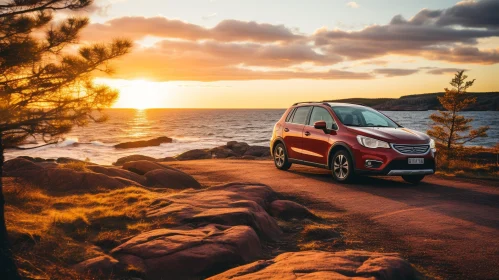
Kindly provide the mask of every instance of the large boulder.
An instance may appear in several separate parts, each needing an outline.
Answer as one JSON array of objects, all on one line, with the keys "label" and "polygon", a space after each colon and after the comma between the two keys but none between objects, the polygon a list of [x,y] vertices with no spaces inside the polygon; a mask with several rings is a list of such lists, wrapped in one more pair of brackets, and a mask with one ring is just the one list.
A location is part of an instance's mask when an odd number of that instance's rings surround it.
[{"label": "large boulder", "polygon": [[275,200],[270,204],[269,211],[272,216],[287,220],[295,218],[296,219],[306,219],[304,218],[316,219],[317,217],[313,214],[304,206],[295,202],[287,200]]},{"label": "large boulder", "polygon": [[123,169],[136,173],[140,175],[143,175],[151,171],[158,169],[162,169],[166,168],[165,166],[158,163],[145,160],[139,160],[137,161],[133,161],[125,163],[122,167]]},{"label": "large boulder", "polygon": [[128,162],[133,161],[145,160],[148,161],[156,161],[156,159],[152,157],[141,155],[130,155],[128,156],[122,157],[118,159],[117,160],[113,165],[118,166],[120,166]]},{"label": "large boulder", "polygon": [[164,187],[174,189],[200,188],[202,186],[193,177],[179,170],[171,168],[166,168],[162,169],[156,169],[148,172],[144,175],[147,180],[147,185],[157,187]]},{"label": "large boulder", "polygon": [[270,148],[265,146],[251,146],[244,152],[244,156],[265,157],[270,157]]},{"label": "large boulder", "polygon": [[138,184],[136,182],[123,178],[118,178],[110,177],[106,175],[92,172],[85,172],[64,168],[46,168],[37,172],[23,175],[22,177],[50,191],[60,192],[69,191],[80,191],[82,192],[95,191],[99,189],[116,189]]},{"label": "large boulder", "polygon": [[96,173],[100,173],[111,177],[115,177],[127,179],[135,182],[139,184],[140,185],[145,186],[146,184],[146,178],[133,172],[119,168],[102,166],[98,165],[90,165],[86,167],[86,168]]},{"label": "large boulder", "polygon": [[171,195],[166,195],[155,200],[148,209],[147,216],[150,217],[170,219],[172,218],[182,224],[188,223],[200,225],[213,223],[232,226],[239,225],[246,225],[251,227],[262,237],[269,240],[275,240],[279,238],[281,231],[277,224],[276,220],[269,215],[266,211],[271,201],[274,200],[276,195],[270,187],[260,184],[234,183],[200,190],[187,190]]},{"label": "large boulder", "polygon": [[96,164],[88,161],[84,161],[72,158],[66,157],[61,157],[56,159],[56,162],[60,164],[71,163],[77,163],[85,165],[94,165]]},{"label": "large boulder", "polygon": [[217,147],[210,150],[211,156],[213,158],[225,158],[235,156],[237,156],[237,154],[235,153],[230,149],[225,146],[219,146],[221,147]]},{"label": "large boulder", "polygon": [[5,176],[22,178],[32,183],[40,186],[50,191],[58,192],[71,191],[94,191],[100,188],[111,189],[121,188],[132,185],[136,185],[138,183],[127,178],[117,177],[111,177],[107,175],[85,171],[78,171],[58,166],[51,166],[47,169],[39,165],[42,163],[35,163],[22,158],[17,158],[5,162]]},{"label": "large boulder", "polygon": [[250,146],[246,143],[244,142],[231,141],[227,142],[226,146],[231,150],[238,156],[242,156],[248,150]]},{"label": "large boulder", "polygon": [[269,279],[278,277],[280,279],[422,279],[420,273],[406,261],[397,254],[391,253],[380,253],[361,251],[346,251],[334,252],[312,251],[305,251],[301,252],[296,252],[284,253],[270,260],[262,260],[234,268],[210,278],[210,280],[227,279]]},{"label": "large boulder", "polygon": [[173,139],[168,137],[159,137],[154,139],[139,141],[126,142],[115,145],[114,147],[118,149],[123,149],[136,148],[154,146],[158,146],[163,143],[172,143]]},{"label": "large boulder", "polygon": [[74,269],[78,272],[82,274],[86,274],[88,273],[102,275],[107,275],[111,274],[114,270],[116,265],[118,264],[118,260],[106,255],[101,256],[86,260],[74,266]]},{"label": "large boulder", "polygon": [[209,149],[194,149],[196,150],[192,150],[188,151],[176,156],[175,158],[178,160],[191,160],[204,159],[208,159],[213,158]]},{"label": "large boulder", "polygon": [[130,265],[142,269],[147,279],[195,279],[201,279],[237,265],[243,264],[253,260],[261,255],[261,246],[257,234],[248,226],[237,226],[231,227],[211,224],[197,229],[159,229],[139,234],[111,251],[114,257],[120,261],[120,266]]},{"label": "large boulder", "polygon": [[39,171],[44,169],[36,163],[30,160],[23,158],[18,157],[7,161],[4,164],[3,168],[4,174],[5,176],[9,176],[16,177],[21,176],[24,174],[35,172]]}]

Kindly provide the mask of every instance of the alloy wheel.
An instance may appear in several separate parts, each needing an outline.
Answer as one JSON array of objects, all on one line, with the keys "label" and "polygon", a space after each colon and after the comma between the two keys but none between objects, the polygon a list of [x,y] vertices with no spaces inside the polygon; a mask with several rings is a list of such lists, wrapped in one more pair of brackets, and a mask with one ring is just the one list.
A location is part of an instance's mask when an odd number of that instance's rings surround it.
[{"label": "alloy wheel", "polygon": [[285,159],[284,149],[280,146],[278,146],[274,154],[274,158],[275,162],[278,167],[282,167],[284,165]]},{"label": "alloy wheel", "polygon": [[337,178],[342,180],[346,178],[348,174],[349,169],[348,162],[347,158],[344,155],[340,154],[334,159],[333,170]]}]

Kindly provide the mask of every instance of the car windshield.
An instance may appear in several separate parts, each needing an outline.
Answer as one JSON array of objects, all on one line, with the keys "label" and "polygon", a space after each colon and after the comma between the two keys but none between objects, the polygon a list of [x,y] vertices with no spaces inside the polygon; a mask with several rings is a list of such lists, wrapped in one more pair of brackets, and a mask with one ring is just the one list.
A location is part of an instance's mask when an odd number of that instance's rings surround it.
[{"label": "car windshield", "polygon": [[331,107],[335,113],[342,123],[347,126],[366,127],[400,127],[399,125],[387,117],[376,110],[364,107],[340,106]]}]

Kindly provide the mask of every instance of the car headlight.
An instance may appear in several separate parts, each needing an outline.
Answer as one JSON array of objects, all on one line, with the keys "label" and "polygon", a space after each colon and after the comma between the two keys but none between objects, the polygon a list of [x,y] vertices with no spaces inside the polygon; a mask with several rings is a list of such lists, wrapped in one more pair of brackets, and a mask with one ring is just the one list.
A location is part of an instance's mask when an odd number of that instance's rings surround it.
[{"label": "car headlight", "polygon": [[436,149],[436,145],[434,140],[432,139],[431,138],[429,144],[431,149]]},{"label": "car headlight", "polygon": [[358,142],[363,146],[369,148],[390,148],[390,145],[386,142],[372,138],[359,135],[357,137]]}]

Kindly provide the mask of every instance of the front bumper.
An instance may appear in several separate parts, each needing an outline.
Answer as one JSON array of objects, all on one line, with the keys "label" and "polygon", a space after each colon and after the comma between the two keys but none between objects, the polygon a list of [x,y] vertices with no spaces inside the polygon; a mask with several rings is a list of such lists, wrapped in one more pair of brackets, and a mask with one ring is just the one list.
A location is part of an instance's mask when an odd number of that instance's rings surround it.
[{"label": "front bumper", "polygon": [[[427,175],[434,174],[436,170],[436,151],[430,149],[427,153],[418,155],[410,155],[402,154],[392,148],[388,149],[369,149],[356,144],[353,150],[355,165],[355,172],[359,174],[372,175],[387,175],[391,176],[414,175]],[[424,158],[424,164],[408,164],[408,158]],[[382,163],[370,166],[366,166],[366,161],[372,161],[378,161]]]},{"label": "front bumper", "polygon": [[387,175],[392,176],[412,175],[425,175],[434,174],[434,170],[432,169],[419,169],[421,170],[414,169],[416,170],[390,170]]}]

